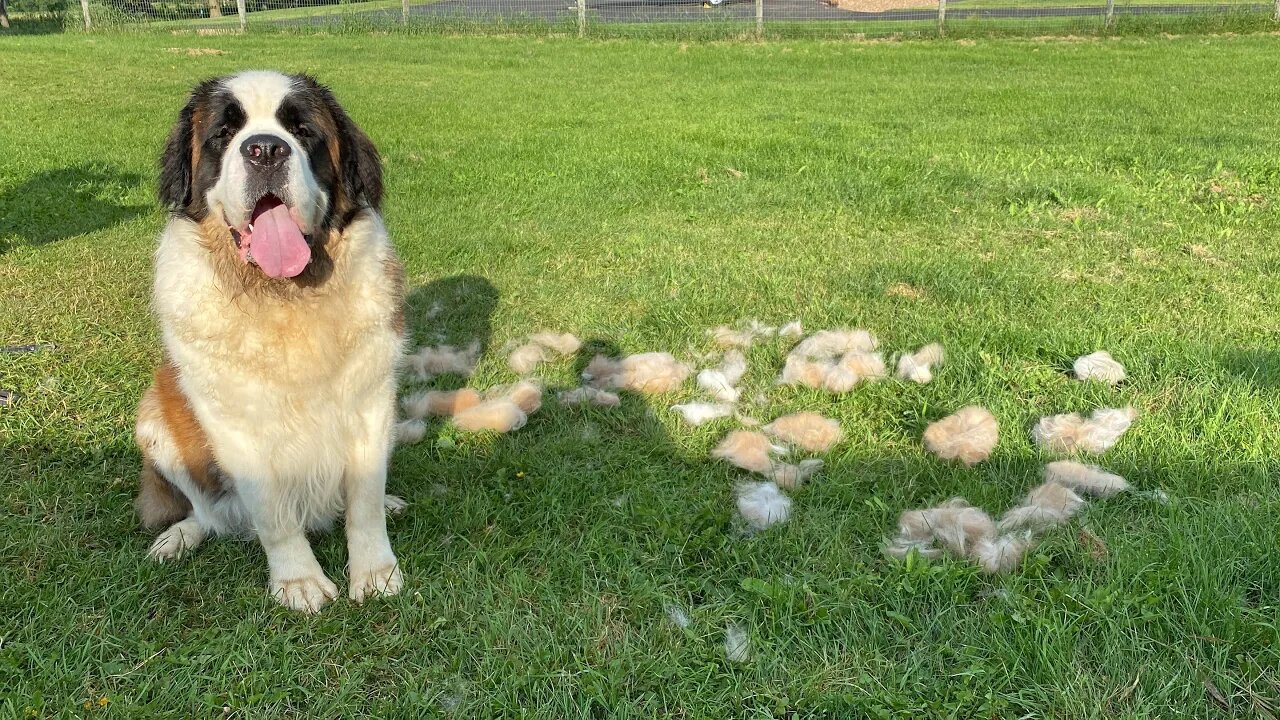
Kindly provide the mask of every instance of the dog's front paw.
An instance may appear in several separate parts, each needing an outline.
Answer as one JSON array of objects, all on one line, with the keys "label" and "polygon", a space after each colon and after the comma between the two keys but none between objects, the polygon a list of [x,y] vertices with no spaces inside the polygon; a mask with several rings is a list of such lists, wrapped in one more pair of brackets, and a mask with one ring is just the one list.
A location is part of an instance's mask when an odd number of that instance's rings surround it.
[{"label": "dog's front paw", "polygon": [[350,578],[349,598],[357,603],[362,603],[366,598],[378,595],[388,596],[397,594],[403,587],[403,575],[398,564],[393,557],[392,562],[371,570],[353,571]]},{"label": "dog's front paw", "polygon": [[205,537],[205,532],[194,519],[188,518],[171,526],[157,537],[148,551],[148,557],[157,562],[162,563],[173,560],[177,560],[200,545]]},{"label": "dog's front paw", "polygon": [[318,612],[322,607],[337,596],[338,592],[337,586],[321,573],[315,575],[286,579],[272,579],[270,586],[270,594],[285,607],[311,614]]}]

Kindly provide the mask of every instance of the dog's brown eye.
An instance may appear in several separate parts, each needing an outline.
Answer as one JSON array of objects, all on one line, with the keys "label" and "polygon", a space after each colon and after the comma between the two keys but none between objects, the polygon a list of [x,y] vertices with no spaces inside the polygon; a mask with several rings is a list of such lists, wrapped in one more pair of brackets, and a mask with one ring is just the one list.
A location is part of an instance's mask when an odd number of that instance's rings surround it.
[{"label": "dog's brown eye", "polygon": [[223,140],[228,139],[232,136],[232,132],[229,126],[224,125],[220,129],[216,137]]},{"label": "dog's brown eye", "polygon": [[306,138],[312,135],[311,129],[306,124],[299,124],[292,129],[292,133],[299,138]]}]

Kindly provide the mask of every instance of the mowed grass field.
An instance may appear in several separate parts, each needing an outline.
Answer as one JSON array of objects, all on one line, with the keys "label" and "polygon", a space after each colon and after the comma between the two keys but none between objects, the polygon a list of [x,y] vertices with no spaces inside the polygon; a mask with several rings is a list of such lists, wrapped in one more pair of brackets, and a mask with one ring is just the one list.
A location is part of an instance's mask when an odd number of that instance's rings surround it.
[{"label": "mowed grass field", "polygon": [[[412,717],[1273,718],[1280,693],[1280,463],[1280,324],[1276,321],[1280,175],[1275,139],[1280,41],[1272,35],[1064,41],[682,43],[488,37],[325,36],[200,37],[159,35],[4,38],[0,95],[0,342],[52,344],[38,353],[0,354],[0,387],[17,393],[0,417],[0,717]],[[152,565],[131,507],[140,460],[132,442],[133,410],[161,353],[148,306],[150,256],[164,219],[153,198],[156,155],[189,87],[213,75],[259,66],[312,72],[328,83],[384,152],[388,188],[385,214],[413,287],[410,316],[416,343],[484,341],[475,387],[512,380],[499,348],[538,329],[566,330],[619,351],[707,351],[706,328],[747,318],[872,329],[889,351],[942,341],[949,361],[927,387],[885,381],[842,396],[771,386],[786,348],[765,342],[751,351],[746,386],[757,418],[810,409],[840,419],[848,436],[813,483],[795,493],[792,521],[754,536],[745,532],[732,503],[738,472],[706,456],[733,421],[688,429],[666,408],[697,393],[626,398],[621,409],[573,411],[552,402],[510,436],[465,436],[435,424],[423,443],[396,451],[388,488],[411,503],[389,528],[409,582],[401,596],[356,606],[341,598],[314,618],[286,612],[266,595],[266,563],[258,544],[218,538],[175,566]],[[1130,479],[1137,491],[1092,504],[1071,524],[1049,533],[1017,571],[992,578],[957,560],[898,564],[880,554],[900,512],[961,495],[997,514],[1036,484],[1044,461],[1027,432],[1039,415],[1128,404],[1142,412],[1134,428],[1098,462]],[[1002,439],[991,460],[970,469],[934,460],[918,440],[926,424],[972,402],[988,406],[1000,419]],[[1071,359],[1104,348],[1127,365],[1131,378],[1117,390],[1068,378]],[[346,592],[341,532],[314,539],[320,562]],[[750,660],[730,663],[722,642],[731,622],[750,634]],[[578,358],[541,368],[550,388],[572,387]],[[688,611],[687,629],[667,620],[668,604]]]}]

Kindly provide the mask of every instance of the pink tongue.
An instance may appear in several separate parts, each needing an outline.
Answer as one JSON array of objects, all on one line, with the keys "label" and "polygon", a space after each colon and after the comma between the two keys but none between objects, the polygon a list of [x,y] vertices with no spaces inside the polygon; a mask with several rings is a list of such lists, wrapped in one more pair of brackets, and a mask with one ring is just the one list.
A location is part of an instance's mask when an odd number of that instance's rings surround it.
[{"label": "pink tongue", "polygon": [[254,261],[266,275],[275,278],[296,276],[304,270],[310,259],[311,252],[299,227],[290,216],[288,207],[281,202],[254,216],[251,238],[251,250]]}]

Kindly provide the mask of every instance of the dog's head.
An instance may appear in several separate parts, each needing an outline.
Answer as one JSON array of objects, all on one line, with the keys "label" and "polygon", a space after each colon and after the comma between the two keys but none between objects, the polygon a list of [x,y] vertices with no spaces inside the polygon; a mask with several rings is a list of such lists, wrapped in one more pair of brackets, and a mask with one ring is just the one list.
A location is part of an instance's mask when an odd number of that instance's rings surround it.
[{"label": "dog's head", "polygon": [[241,261],[254,264],[269,278],[292,278],[304,272],[318,246],[367,208],[379,209],[382,192],[381,162],[375,147],[339,105],[328,89],[307,76],[255,70],[204,82],[194,89],[169,137],[161,161],[159,198],[172,211],[203,223],[211,221],[225,225]]}]

